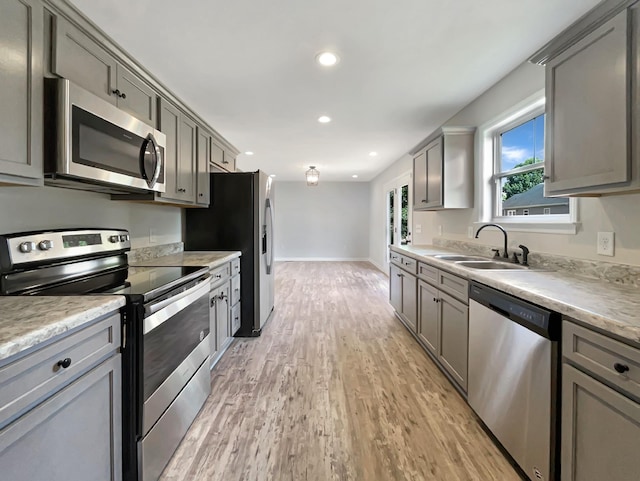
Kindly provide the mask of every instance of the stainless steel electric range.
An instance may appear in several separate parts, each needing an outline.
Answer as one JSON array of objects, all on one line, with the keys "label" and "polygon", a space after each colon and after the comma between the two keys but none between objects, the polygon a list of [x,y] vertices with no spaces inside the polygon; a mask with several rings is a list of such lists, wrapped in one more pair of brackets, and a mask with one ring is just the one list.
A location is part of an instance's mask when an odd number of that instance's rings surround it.
[{"label": "stainless steel electric range", "polygon": [[130,250],[129,233],[123,229],[91,229],[56,230],[0,235],[0,295],[48,295],[119,294],[126,297],[127,302],[122,314],[123,418],[123,481],[156,481],[210,393],[210,382],[208,366],[209,340],[209,275],[207,267],[128,267],[126,252]]}]

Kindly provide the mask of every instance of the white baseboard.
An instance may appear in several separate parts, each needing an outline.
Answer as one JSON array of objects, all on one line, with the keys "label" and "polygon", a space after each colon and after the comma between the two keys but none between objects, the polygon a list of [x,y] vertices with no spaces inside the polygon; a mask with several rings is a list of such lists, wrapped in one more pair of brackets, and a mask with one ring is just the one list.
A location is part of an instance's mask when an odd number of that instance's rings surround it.
[{"label": "white baseboard", "polygon": [[293,257],[289,258],[276,258],[275,261],[278,262],[302,262],[306,261],[315,262],[321,261],[333,262],[356,261],[358,262],[363,261],[370,262],[370,258],[343,258],[321,257]]},{"label": "white baseboard", "polygon": [[386,269],[382,266],[370,258],[368,261],[379,270],[385,274],[388,275],[388,273]]}]

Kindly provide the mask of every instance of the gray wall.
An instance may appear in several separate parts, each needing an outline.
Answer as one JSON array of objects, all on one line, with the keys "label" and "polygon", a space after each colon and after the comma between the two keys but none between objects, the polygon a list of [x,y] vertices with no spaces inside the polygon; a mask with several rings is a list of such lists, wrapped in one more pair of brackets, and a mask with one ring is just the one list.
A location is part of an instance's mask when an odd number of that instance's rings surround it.
[{"label": "gray wall", "polygon": [[[41,187],[37,188],[0,186],[0,233],[8,233],[53,228],[86,227],[104,227],[129,229],[132,237],[132,248],[138,248],[158,244],[164,244],[181,241],[182,210],[176,207],[152,205],[117,201],[111,201],[109,195],[49,187]],[[154,228],[155,243],[151,245],[149,229]]]},{"label": "gray wall", "polygon": [[317,187],[309,187],[303,182],[275,182],[275,256],[277,260],[294,260],[299,259],[318,260],[369,259],[369,183],[353,182],[321,182]]}]

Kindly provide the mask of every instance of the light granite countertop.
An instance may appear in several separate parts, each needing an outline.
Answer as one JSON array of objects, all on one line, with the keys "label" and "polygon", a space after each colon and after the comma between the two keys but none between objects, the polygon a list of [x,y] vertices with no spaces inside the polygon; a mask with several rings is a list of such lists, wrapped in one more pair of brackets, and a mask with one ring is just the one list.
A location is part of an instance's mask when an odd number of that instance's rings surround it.
[{"label": "light granite countertop", "polygon": [[461,252],[434,246],[402,246],[392,248],[396,251],[425,262],[433,266],[481,283],[560,313],[573,319],[588,327],[594,328],[636,345],[640,347],[640,291],[638,287],[620,285],[604,281],[556,271],[538,269],[522,270],[505,270],[497,271],[466,268],[458,264],[433,257],[439,254],[459,254]]},{"label": "light granite countertop", "polygon": [[10,357],[66,332],[114,311],[125,305],[125,298],[121,296],[58,296],[54,297],[44,296],[1,296],[0,301],[0,362]]},{"label": "light granite countertop", "polygon": [[181,252],[136,262],[130,264],[134,267],[139,266],[207,266],[212,269],[241,256],[241,251],[184,251]]}]

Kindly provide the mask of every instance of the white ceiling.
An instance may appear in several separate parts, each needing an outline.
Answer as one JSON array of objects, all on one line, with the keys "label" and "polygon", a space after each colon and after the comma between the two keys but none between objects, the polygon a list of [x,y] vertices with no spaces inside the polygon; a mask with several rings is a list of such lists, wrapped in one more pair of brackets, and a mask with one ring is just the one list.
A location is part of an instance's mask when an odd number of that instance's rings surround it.
[{"label": "white ceiling", "polygon": [[[145,66],[241,151],[254,151],[254,156],[239,155],[237,166],[243,170],[261,169],[277,176],[277,180],[302,180],[309,165],[316,165],[323,181],[352,181],[352,174],[359,174],[358,181],[368,181],[407,152],[440,125],[594,5],[598,0],[325,0],[316,2],[301,0],[113,0],[106,2],[71,0],[74,4]],[[336,51],[341,62],[330,70],[315,63],[316,54],[326,49]],[[316,119],[324,113],[334,119],[328,124],[319,124]],[[378,151],[378,157],[369,157],[369,151]]]}]

